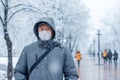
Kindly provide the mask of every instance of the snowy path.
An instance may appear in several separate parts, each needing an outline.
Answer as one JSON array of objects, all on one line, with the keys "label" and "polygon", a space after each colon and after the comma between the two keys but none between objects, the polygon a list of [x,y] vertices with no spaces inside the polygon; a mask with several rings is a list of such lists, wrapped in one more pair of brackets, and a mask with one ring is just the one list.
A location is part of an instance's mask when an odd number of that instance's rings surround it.
[{"label": "snowy path", "polygon": [[[103,60],[101,58],[101,64],[103,65],[97,65],[98,62],[96,58],[94,61],[93,57],[91,57],[87,55],[83,55],[83,59],[81,61],[80,68],[78,70],[80,71],[78,71],[80,79],[78,80],[120,80],[120,61],[117,67],[113,66],[115,65],[113,63],[110,67],[108,64],[106,65],[103,64]],[[8,80],[3,78],[7,78],[6,77],[7,72],[6,74],[7,67],[6,64],[7,66],[7,57],[0,57],[0,80]],[[13,60],[13,66],[14,68],[18,59],[18,57],[14,57]],[[77,66],[76,62],[75,60],[76,68]]]},{"label": "snowy path", "polygon": [[114,66],[114,64],[113,64],[109,66],[108,64],[104,65],[102,59],[101,62],[102,64],[101,65],[97,65],[98,62],[96,58],[94,62],[93,58],[86,55],[87,56],[83,56],[83,60],[82,58],[81,63],[79,70],[78,68],[79,72],[78,70],[80,78],[79,80],[120,80],[120,64],[117,65],[119,66]]}]

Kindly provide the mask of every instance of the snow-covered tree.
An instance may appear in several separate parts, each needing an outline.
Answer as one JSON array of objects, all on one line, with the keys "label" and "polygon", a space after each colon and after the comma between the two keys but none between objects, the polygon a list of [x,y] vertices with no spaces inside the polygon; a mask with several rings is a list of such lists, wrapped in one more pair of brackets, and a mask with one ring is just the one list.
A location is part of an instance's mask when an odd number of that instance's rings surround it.
[{"label": "snow-covered tree", "polygon": [[[56,39],[60,38],[61,36],[61,40],[60,42],[69,46],[68,44],[70,44],[72,45],[70,49],[74,50],[73,49],[73,45],[75,49],[74,41],[76,38],[79,43],[78,39],[85,42],[86,39],[88,35],[86,34],[87,24],[87,20],[89,16],[88,13],[88,11],[80,1],[81,0],[62,0],[64,1],[56,0],[51,0],[53,1],[47,0],[39,0],[41,1],[35,0],[24,0],[19,1],[19,2],[15,0],[11,0],[9,4],[12,6],[11,8],[10,15],[11,13],[15,13],[15,11],[20,12],[18,13],[13,15],[15,16],[11,18],[10,23],[8,28],[11,38],[11,39],[13,42],[13,53],[17,54],[20,53],[23,47],[24,46],[36,40],[33,33],[33,27],[36,22],[42,17],[52,17],[54,18],[57,32],[61,32],[63,34],[56,33],[58,34],[56,35],[60,35],[59,37],[57,36]],[[26,10],[20,11],[18,10],[20,9],[24,6],[26,6],[26,7],[22,8]],[[29,10],[25,8],[29,8],[28,7],[35,11],[26,11]],[[1,54],[6,53],[4,49],[1,52]],[[81,46],[86,43],[81,42],[80,45]],[[71,39],[73,40],[70,40],[70,33],[72,37]],[[0,45],[1,48],[4,43],[3,43],[1,44]],[[4,42],[3,38],[1,38],[2,42]],[[84,38],[81,37],[85,36],[84,37]],[[13,6],[16,5],[18,6]],[[0,38],[2,35],[1,33],[1,35]],[[15,8],[16,7],[18,8]],[[16,33],[18,34],[15,34]]]},{"label": "snow-covered tree", "polygon": [[[72,53],[73,49],[77,48],[79,40],[80,40],[82,45],[83,45],[83,41],[86,41],[88,35],[86,34],[87,22],[88,17],[89,19],[88,10],[82,4],[80,0],[61,0],[63,1],[57,0],[18,0],[20,1],[14,0],[0,0],[0,22],[0,41],[1,41],[0,45],[1,51],[0,50],[0,55],[7,55],[7,50],[8,52],[8,67],[10,71],[8,71],[8,76],[9,80],[11,80],[12,74],[12,55],[19,54],[24,46],[36,40],[36,39],[33,32],[33,27],[36,22],[42,17],[50,17],[54,18],[56,27],[57,34],[56,39],[57,41],[60,37],[60,42],[64,45],[68,45]],[[81,37],[85,36],[84,37],[84,38]],[[6,43],[7,45],[7,46],[5,45]],[[87,44],[86,42],[85,44]]]},{"label": "snow-covered tree", "polygon": [[120,1],[118,0],[116,5],[112,7],[112,9],[108,11],[107,16],[106,14],[102,21],[108,28],[109,26],[109,31],[107,33],[109,37],[108,38],[106,44],[109,44],[110,47],[108,48],[111,48],[115,50],[115,49],[120,50],[119,47],[120,49],[120,14],[119,16],[120,12]]},{"label": "snow-covered tree", "polygon": [[3,36],[6,42],[7,48],[6,46],[7,50],[8,60],[7,75],[8,80],[12,80],[13,71],[12,60],[12,44],[13,46],[11,38],[9,32],[10,34],[10,29],[9,31],[10,25],[12,25],[11,19],[19,12],[23,10],[25,10],[28,8],[20,7],[24,5],[24,4],[17,3],[16,5],[16,3],[12,4],[11,1],[7,0],[0,0],[0,5],[1,3],[0,8],[1,6],[0,11],[1,11],[0,15],[1,29],[4,29],[0,31],[3,31],[2,37]]},{"label": "snow-covered tree", "polygon": [[[74,47],[75,49],[76,43],[73,42],[78,40],[74,40],[77,39],[84,39],[84,40],[81,41],[87,40],[86,39],[82,38],[83,36],[87,38],[86,30],[87,26],[87,20],[89,16],[88,13],[88,11],[82,4],[79,0],[62,0],[64,1],[57,0],[53,0],[51,1],[47,0],[43,0],[39,1],[35,0],[33,3],[33,1],[29,1],[25,2],[27,3],[33,7],[37,10],[35,13],[31,13],[30,17],[31,19],[30,21],[33,23],[28,24],[30,28],[29,31],[30,31],[34,28],[32,28],[34,23],[42,17],[50,17],[54,18],[57,32],[58,32],[56,38],[56,40],[58,40],[64,45],[68,45],[68,46],[71,50],[72,52]],[[72,36],[71,41],[70,38],[70,33]],[[69,46],[71,43],[71,47]],[[28,27],[25,28],[28,29]],[[33,34],[32,32],[31,34]]]}]

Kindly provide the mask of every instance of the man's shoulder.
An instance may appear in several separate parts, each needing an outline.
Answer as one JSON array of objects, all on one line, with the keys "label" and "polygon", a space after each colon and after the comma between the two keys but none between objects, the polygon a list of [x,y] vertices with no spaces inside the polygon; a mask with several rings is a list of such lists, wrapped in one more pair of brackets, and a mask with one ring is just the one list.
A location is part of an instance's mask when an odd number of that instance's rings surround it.
[{"label": "man's shoulder", "polygon": [[26,49],[34,48],[38,46],[38,41],[37,41],[35,42],[34,42],[25,46]]},{"label": "man's shoulder", "polygon": [[55,40],[53,46],[54,44],[54,46],[59,48],[62,49],[65,47],[60,43],[56,41]]},{"label": "man's shoulder", "polygon": [[59,48],[66,51],[66,50],[69,51],[69,48],[66,46],[60,43],[59,42],[58,48]]}]

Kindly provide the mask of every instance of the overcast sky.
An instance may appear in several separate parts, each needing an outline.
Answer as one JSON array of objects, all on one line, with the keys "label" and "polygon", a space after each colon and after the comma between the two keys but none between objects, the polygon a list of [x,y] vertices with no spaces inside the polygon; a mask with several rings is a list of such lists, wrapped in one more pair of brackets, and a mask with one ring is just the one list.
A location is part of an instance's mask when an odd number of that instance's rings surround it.
[{"label": "overcast sky", "polygon": [[[109,27],[104,25],[105,24],[100,21],[105,18],[103,17],[108,14],[107,13],[111,10],[112,12],[113,9],[111,8],[115,7],[117,0],[82,0],[83,4],[89,9],[90,13],[90,18],[88,22],[89,22],[89,27],[88,32],[91,37],[90,36],[91,40],[90,38],[91,41],[90,41],[92,45],[94,39],[97,40],[97,36],[96,33],[97,35],[97,30],[100,29],[102,34],[104,34],[105,35],[103,31],[102,33],[103,29],[105,31],[109,31],[107,30],[111,31],[109,30],[110,28]],[[103,35],[102,38],[104,38]]]},{"label": "overcast sky", "polygon": [[90,9],[90,13],[91,19],[89,20],[93,23],[90,24],[93,24],[95,26],[100,26],[100,22],[99,22],[101,18],[105,15],[107,11],[111,9],[111,6],[112,8],[115,4],[117,0],[82,0],[86,7]]}]

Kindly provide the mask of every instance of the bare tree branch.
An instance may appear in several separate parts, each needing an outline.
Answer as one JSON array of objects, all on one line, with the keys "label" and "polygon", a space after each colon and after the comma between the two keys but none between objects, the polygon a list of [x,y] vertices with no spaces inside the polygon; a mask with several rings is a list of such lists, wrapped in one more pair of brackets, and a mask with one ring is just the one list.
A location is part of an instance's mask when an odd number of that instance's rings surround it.
[{"label": "bare tree branch", "polygon": [[19,4],[9,7],[9,9],[15,8],[21,6],[25,4]]},{"label": "bare tree branch", "polygon": [[23,8],[21,9],[20,9],[11,14],[11,16],[9,17],[7,22],[9,22],[14,15],[23,10],[26,10],[30,8]]},{"label": "bare tree branch", "polygon": [[5,7],[5,5],[3,1],[4,0],[0,0],[3,6]]},{"label": "bare tree branch", "polygon": [[4,22],[1,16],[0,15],[0,19],[2,23],[3,26],[4,24]]},{"label": "bare tree branch", "polygon": [[[37,11],[41,11],[39,8],[29,5],[25,7],[29,7],[27,8],[22,8],[12,13],[10,17],[8,18],[7,22],[9,22],[14,15],[23,10],[32,10],[30,11],[34,10],[31,8],[37,9]],[[19,4],[14,6],[13,6],[8,9],[11,9],[19,6],[26,5],[24,4]]]},{"label": "bare tree branch", "polygon": [[35,9],[38,11],[40,11],[42,10],[34,6],[28,5],[27,6],[27,7]]}]

